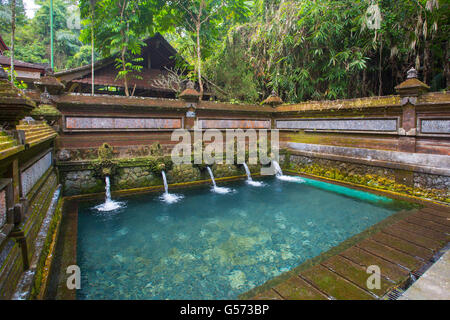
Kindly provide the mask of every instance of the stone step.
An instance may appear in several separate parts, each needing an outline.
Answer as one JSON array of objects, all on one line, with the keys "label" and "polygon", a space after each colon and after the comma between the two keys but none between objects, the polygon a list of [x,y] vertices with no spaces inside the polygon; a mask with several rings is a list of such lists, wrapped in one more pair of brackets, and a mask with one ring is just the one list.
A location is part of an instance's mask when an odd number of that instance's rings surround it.
[{"label": "stone step", "polygon": [[394,249],[414,255],[426,261],[432,258],[434,253],[432,250],[419,246],[415,244],[402,239],[383,232],[379,232],[372,237],[372,239],[382,244],[393,247]]},{"label": "stone step", "polygon": [[5,135],[0,135],[0,142],[3,142],[12,140],[12,137]]},{"label": "stone step", "polygon": [[450,218],[446,218],[430,214],[429,214],[422,211],[412,214],[411,217],[416,217],[424,220],[429,221],[436,223],[440,225],[444,225],[445,226],[450,227]]},{"label": "stone step", "polygon": [[304,280],[297,276],[294,276],[273,288],[277,293],[285,299],[290,300],[326,300],[329,298]]},{"label": "stone step", "polygon": [[380,244],[379,243],[369,239],[367,239],[357,244],[357,247],[361,248],[367,251],[384,259],[404,267],[411,271],[415,271],[425,263],[416,258],[408,254],[402,252],[390,247]]},{"label": "stone step", "polygon": [[378,296],[378,297],[382,297],[385,293],[395,285],[394,283],[389,281],[384,278],[380,279],[380,289],[371,288],[367,285],[367,281],[370,275],[367,273],[367,269],[360,266],[343,257],[338,255],[331,258],[322,263],[322,265],[329,269],[366,291],[368,291]]},{"label": "stone step", "polygon": [[4,150],[12,147],[15,145],[15,141],[9,141],[1,142],[0,140],[0,150]]},{"label": "stone step", "polygon": [[57,133],[53,131],[48,131],[50,132],[42,132],[42,133],[27,137],[26,138],[27,143],[31,143],[37,141],[41,139],[52,135]]},{"label": "stone step", "polygon": [[37,128],[49,127],[48,126],[47,124],[36,124],[32,125],[24,124],[20,124],[16,126],[17,131],[18,130],[29,130]]},{"label": "stone step", "polygon": [[56,132],[50,128],[46,128],[44,129],[38,130],[31,132],[26,132],[25,135],[27,138],[43,134],[44,133],[51,133]]},{"label": "stone step", "polygon": [[407,231],[394,226],[390,226],[382,230],[384,232],[415,244],[422,247],[427,248],[434,251],[438,250],[441,246],[440,242],[433,240],[416,233]]},{"label": "stone step", "polygon": [[435,231],[427,227],[423,227],[416,224],[409,223],[409,222],[402,221],[393,225],[394,227],[397,226],[400,228],[410,232],[414,232],[431,239],[436,241],[449,242],[450,240],[450,236],[445,233],[439,232],[440,231]]},{"label": "stone step", "polygon": [[328,296],[340,300],[373,300],[375,297],[357,286],[321,265],[317,265],[305,271],[300,273],[300,276],[315,287]]},{"label": "stone step", "polygon": [[354,246],[339,254],[346,258],[366,268],[372,265],[376,265],[380,267],[382,276],[393,281],[397,284],[402,282],[406,280],[409,274],[408,271],[398,266],[398,265],[381,258],[355,246]]}]

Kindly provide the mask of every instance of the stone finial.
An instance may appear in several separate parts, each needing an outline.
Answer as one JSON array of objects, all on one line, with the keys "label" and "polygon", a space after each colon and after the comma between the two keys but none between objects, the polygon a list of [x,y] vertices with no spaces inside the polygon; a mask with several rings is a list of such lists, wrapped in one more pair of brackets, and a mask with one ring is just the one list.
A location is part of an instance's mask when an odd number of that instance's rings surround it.
[{"label": "stone finial", "polygon": [[46,87],[45,86],[44,92],[42,92],[40,96],[41,102],[41,103],[46,104],[52,103],[51,102],[51,96],[48,92]]},{"label": "stone finial", "polygon": [[407,79],[403,82],[394,88],[402,99],[402,106],[408,102],[414,105],[417,101],[417,97],[423,93],[428,91],[431,88],[418,79],[418,73],[416,69],[412,68],[407,72]]},{"label": "stone finial", "polygon": [[200,94],[195,88],[194,84],[192,81],[188,81],[187,85],[186,83],[186,88],[178,97],[186,101],[192,102],[196,102],[199,100]]},{"label": "stone finial", "polygon": [[416,69],[412,67],[411,69],[407,71],[407,79],[419,78],[418,77],[418,73]]},{"label": "stone finial", "polygon": [[47,66],[45,69],[45,76],[53,76],[54,74],[54,72],[52,68],[48,65]]},{"label": "stone finial", "polygon": [[195,89],[195,86],[193,82],[189,80],[186,85],[186,89]]},{"label": "stone finial", "polygon": [[276,90],[272,90],[271,94],[267,99],[262,102],[262,104],[268,104],[274,107],[283,103],[282,99],[279,97],[275,91]]},{"label": "stone finial", "polygon": [[8,73],[3,69],[4,68],[0,66],[0,79],[6,79],[7,81],[8,77]]},{"label": "stone finial", "polygon": [[34,85],[39,88],[42,92],[47,91],[47,89],[50,94],[56,95],[60,93],[64,90],[65,86],[58,79],[52,75],[45,75],[38,80],[34,81]]},{"label": "stone finial", "polygon": [[17,124],[17,123],[31,112],[35,108],[35,104],[23,91],[19,89],[8,81],[8,74],[0,66],[0,123],[4,122],[13,125]]}]

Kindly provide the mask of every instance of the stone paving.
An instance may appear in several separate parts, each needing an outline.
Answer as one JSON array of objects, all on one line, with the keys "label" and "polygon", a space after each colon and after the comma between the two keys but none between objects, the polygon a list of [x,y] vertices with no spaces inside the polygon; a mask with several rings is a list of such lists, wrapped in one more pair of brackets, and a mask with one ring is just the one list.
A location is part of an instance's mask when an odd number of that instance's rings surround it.
[{"label": "stone paving", "polygon": [[398,300],[450,300],[450,250],[449,250],[434,264],[409,288],[405,292]]},{"label": "stone paving", "polygon": [[[450,207],[426,207],[387,227],[340,253],[306,270],[302,271],[288,279],[253,297],[252,299],[259,300],[273,299],[304,300],[333,299],[353,300],[386,299],[389,292],[406,284],[410,280],[410,275],[418,271],[431,261],[432,257],[450,241]],[[415,283],[406,292],[402,299],[449,299],[450,252],[448,252],[435,264]],[[381,276],[379,289],[368,289],[367,280],[371,274],[367,273],[367,268],[374,265],[378,266],[381,272]]]}]

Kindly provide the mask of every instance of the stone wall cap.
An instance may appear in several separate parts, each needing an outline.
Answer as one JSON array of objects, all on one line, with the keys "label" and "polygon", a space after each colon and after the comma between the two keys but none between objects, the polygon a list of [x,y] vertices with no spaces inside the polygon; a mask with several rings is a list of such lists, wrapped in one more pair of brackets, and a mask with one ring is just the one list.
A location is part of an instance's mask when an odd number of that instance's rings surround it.
[{"label": "stone wall cap", "polygon": [[421,81],[416,78],[409,78],[394,88],[398,91],[404,89],[412,89],[416,88],[429,90],[431,88],[430,87]]},{"label": "stone wall cap", "polygon": [[192,88],[187,88],[178,96],[182,99],[188,101],[195,101],[199,99],[200,95],[200,93],[196,90]]},{"label": "stone wall cap", "polygon": [[283,104],[283,100],[277,95],[275,91],[272,91],[271,95],[261,103],[263,104],[267,104],[273,106],[273,107],[277,105]]}]

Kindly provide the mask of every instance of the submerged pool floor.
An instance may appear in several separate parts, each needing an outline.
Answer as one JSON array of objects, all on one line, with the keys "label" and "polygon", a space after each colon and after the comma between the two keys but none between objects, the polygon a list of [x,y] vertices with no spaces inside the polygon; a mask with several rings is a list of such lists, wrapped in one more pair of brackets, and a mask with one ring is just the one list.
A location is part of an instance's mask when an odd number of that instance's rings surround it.
[{"label": "submerged pool floor", "polygon": [[234,189],[234,193],[224,194],[212,193],[209,186],[178,190],[185,196],[180,202],[172,204],[163,203],[155,193],[124,198],[127,207],[111,212],[99,212],[93,208],[101,201],[80,203],[78,227],[77,262],[81,270],[81,288],[77,294],[77,299],[235,299],[241,294],[323,252],[400,210],[403,205],[395,201],[384,201],[380,196],[374,199],[349,193],[352,197],[345,196],[345,190],[341,188],[336,192],[324,190],[313,184],[284,181],[274,178],[266,178],[264,187],[253,187],[242,181],[223,184]]}]

